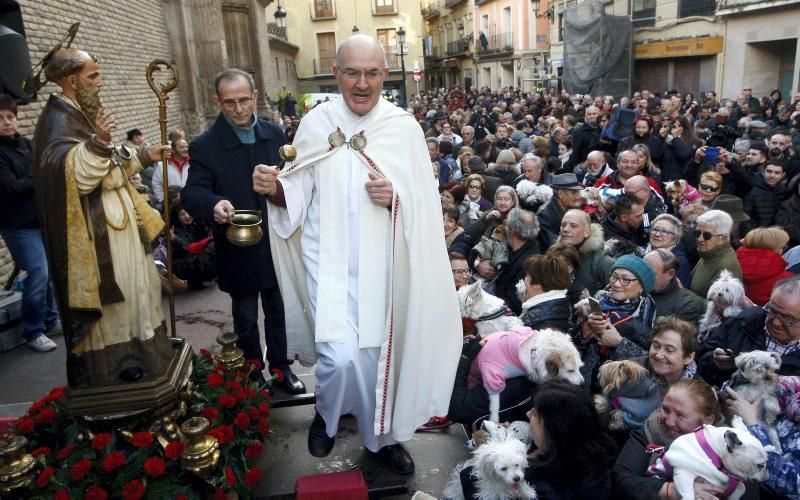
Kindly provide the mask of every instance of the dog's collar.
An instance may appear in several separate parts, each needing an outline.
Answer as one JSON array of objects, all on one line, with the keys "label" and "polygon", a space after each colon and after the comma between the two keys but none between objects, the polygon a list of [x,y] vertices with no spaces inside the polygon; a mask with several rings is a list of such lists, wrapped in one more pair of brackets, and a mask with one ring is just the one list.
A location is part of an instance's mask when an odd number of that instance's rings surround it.
[{"label": "dog's collar", "polygon": [[513,313],[508,306],[502,305],[498,310],[488,314],[480,317],[473,321],[477,323],[497,319],[504,316],[513,316]]},{"label": "dog's collar", "polygon": [[725,490],[722,496],[725,497],[729,497],[736,489],[741,482],[741,478],[727,470],[720,457],[711,446],[706,438],[703,427],[701,425],[694,433],[699,445],[715,467],[721,472],[727,475],[729,479]]}]

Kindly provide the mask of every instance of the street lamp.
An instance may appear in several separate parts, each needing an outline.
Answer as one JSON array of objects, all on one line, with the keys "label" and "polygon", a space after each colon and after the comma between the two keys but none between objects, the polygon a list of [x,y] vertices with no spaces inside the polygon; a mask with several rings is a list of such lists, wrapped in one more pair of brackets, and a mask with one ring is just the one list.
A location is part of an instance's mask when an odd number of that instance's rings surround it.
[{"label": "street lamp", "polygon": [[407,101],[406,84],[406,78],[404,60],[404,48],[406,33],[402,26],[396,31],[396,33],[399,44],[399,49],[401,62],[402,84],[402,105],[405,106]]},{"label": "street lamp", "polygon": [[352,29],[352,35],[356,35],[359,34],[359,29],[355,24]]},{"label": "street lamp", "polygon": [[549,18],[552,16],[552,12],[548,9],[546,12],[542,13],[539,12],[541,5],[541,0],[531,0],[531,4],[533,9],[533,12],[536,18],[545,18],[545,17]]},{"label": "street lamp", "polygon": [[274,16],[276,20],[276,23],[279,28],[286,28],[286,19],[287,13],[279,3]]}]

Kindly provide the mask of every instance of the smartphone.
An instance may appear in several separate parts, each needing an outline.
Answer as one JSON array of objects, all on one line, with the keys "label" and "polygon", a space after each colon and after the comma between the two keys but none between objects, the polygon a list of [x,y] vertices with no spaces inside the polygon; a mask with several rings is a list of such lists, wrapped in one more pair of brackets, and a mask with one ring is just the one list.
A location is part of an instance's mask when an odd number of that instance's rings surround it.
[{"label": "smartphone", "polygon": [[597,314],[602,315],[602,312],[601,307],[599,301],[594,298],[590,297],[589,296],[588,300],[592,314]]},{"label": "smartphone", "polygon": [[708,164],[713,165],[717,162],[719,155],[719,148],[717,147],[707,146],[705,150],[705,155],[703,158],[703,164]]}]

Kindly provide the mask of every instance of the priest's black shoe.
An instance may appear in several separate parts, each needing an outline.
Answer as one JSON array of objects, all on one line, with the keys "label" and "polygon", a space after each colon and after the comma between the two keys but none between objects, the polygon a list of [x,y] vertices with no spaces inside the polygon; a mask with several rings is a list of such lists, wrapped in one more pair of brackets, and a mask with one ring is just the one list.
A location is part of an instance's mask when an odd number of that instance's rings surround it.
[{"label": "priest's black shoe", "polygon": [[402,475],[408,475],[413,473],[415,469],[415,465],[413,459],[407,451],[398,443],[381,448],[377,453],[369,452],[374,456],[378,458],[383,464],[387,468],[394,473]]},{"label": "priest's black shoe", "polygon": [[308,451],[313,456],[321,458],[329,455],[334,445],[335,438],[327,435],[325,422],[319,413],[315,413],[314,419],[309,429],[308,440]]},{"label": "priest's black shoe", "polygon": [[288,394],[295,395],[304,394],[306,391],[306,387],[293,372],[289,366],[277,369],[283,374],[283,383],[282,381],[283,388]]}]

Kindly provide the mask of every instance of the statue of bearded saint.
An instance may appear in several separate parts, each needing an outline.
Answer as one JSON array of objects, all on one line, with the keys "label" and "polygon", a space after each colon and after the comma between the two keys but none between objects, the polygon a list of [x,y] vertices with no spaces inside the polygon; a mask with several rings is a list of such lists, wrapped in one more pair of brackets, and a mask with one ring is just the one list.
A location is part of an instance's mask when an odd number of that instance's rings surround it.
[{"label": "statue of bearded saint", "polygon": [[51,95],[38,121],[34,138],[34,179],[52,277],[61,314],[67,349],[67,374],[70,388],[88,388],[151,380],[167,371],[174,352],[166,330],[160,305],[161,293],[159,278],[150,251],[151,244],[163,229],[163,221],[130,184],[128,178],[160,158],[164,146],[134,150],[112,144],[112,135],[117,125],[114,115],[103,107],[99,95],[103,85],[100,65],[95,57],[74,48],[59,49],[44,66],[45,76],[61,88],[61,92]]}]

